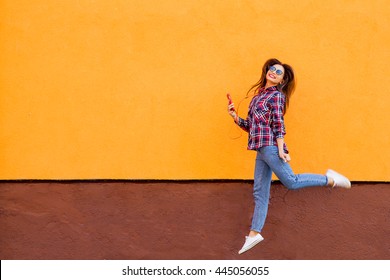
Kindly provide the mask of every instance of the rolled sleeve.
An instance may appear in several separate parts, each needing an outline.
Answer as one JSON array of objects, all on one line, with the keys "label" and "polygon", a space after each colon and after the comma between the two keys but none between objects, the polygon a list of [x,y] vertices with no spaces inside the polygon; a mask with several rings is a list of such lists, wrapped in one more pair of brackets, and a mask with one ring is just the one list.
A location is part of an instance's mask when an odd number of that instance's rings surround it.
[{"label": "rolled sleeve", "polygon": [[237,125],[244,130],[244,131],[249,132],[249,124],[248,120],[245,120],[239,117],[238,116],[238,120]]},{"label": "rolled sleeve", "polygon": [[284,138],[285,134],[286,134],[283,114],[284,116],[284,111],[285,101],[286,103],[285,97],[283,93],[277,92],[272,99],[272,108],[273,112],[272,116],[272,129],[273,133],[276,138]]}]

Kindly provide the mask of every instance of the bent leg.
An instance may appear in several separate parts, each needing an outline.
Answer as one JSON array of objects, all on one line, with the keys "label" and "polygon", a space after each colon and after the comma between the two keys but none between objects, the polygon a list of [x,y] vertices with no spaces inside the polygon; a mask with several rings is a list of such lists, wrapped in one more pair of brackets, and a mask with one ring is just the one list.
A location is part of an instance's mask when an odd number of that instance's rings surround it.
[{"label": "bent leg", "polygon": [[264,160],[274,173],[279,178],[283,185],[289,189],[298,189],[307,187],[322,186],[326,186],[328,183],[328,178],[324,175],[307,173],[305,174],[294,174],[289,163],[284,162],[279,156],[278,152],[278,148],[275,146],[269,146],[261,148],[263,151],[263,156]]}]

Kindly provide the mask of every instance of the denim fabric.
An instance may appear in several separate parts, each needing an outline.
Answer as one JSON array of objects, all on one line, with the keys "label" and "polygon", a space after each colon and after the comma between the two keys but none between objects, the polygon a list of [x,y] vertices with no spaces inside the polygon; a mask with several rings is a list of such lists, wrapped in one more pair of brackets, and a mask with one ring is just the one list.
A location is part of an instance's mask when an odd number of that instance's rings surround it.
[{"label": "denim fabric", "polygon": [[293,190],[307,187],[322,186],[326,186],[328,182],[326,175],[310,174],[294,174],[289,164],[283,161],[279,156],[278,150],[277,146],[266,146],[259,149],[257,153],[254,180],[254,187],[253,191],[255,206],[252,222],[251,230],[261,232],[267,215],[270,191],[272,172],[274,172],[284,186]]}]

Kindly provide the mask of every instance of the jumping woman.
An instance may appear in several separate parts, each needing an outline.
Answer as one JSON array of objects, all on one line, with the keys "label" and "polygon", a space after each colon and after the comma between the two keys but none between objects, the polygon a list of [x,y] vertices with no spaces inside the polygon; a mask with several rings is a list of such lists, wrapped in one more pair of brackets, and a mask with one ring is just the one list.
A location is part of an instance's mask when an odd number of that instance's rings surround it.
[{"label": "jumping woman", "polygon": [[292,67],[286,64],[282,64],[278,59],[270,59],[263,65],[261,79],[253,86],[249,89],[248,94],[253,91],[254,95],[249,106],[247,118],[243,119],[238,116],[233,103],[229,102],[228,107],[228,111],[238,126],[248,133],[248,150],[255,150],[257,153],[254,176],[254,186],[253,191],[255,206],[252,221],[251,229],[239,254],[241,254],[252,248],[264,239],[261,234],[267,214],[269,201],[272,172],[277,176],[283,185],[289,189],[294,190],[307,187],[322,186],[350,188],[351,184],[349,180],[341,174],[329,169],[325,175],[313,174],[294,174],[289,163],[291,159],[286,145],[284,141],[285,132],[284,115],[288,106],[290,98],[295,88],[295,82],[294,73]]}]

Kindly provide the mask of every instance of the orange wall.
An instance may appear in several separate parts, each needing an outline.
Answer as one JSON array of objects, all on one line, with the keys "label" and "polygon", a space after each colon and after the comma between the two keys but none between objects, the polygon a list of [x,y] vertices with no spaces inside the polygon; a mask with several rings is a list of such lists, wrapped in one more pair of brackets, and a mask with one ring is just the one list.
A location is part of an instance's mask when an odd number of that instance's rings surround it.
[{"label": "orange wall", "polygon": [[[298,85],[286,117],[287,132],[286,141],[291,152],[292,166],[296,172],[324,172],[331,167],[347,175],[353,180],[390,181],[389,123],[390,87],[389,55],[390,43],[390,11],[387,1],[294,1],[211,1],[80,0],[54,1],[2,0],[0,7],[0,179],[89,179],[93,178],[144,179],[185,179],[252,178],[255,152],[246,151],[246,134],[237,140],[232,139],[239,134],[226,111],[226,92],[231,92],[236,103],[243,98],[248,88],[259,79],[261,66],[267,58],[275,57],[294,66],[298,79]],[[241,115],[245,117],[247,102],[240,106]]]}]

